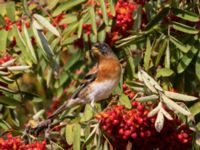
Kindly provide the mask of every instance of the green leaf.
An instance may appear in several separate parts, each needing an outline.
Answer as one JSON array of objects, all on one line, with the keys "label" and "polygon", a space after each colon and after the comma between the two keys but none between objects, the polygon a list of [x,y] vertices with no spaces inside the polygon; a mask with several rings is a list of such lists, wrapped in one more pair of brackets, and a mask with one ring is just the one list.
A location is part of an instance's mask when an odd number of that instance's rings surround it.
[{"label": "green leaf", "polygon": [[100,42],[104,42],[106,37],[106,33],[105,29],[102,29],[102,30],[98,32],[98,41]]},{"label": "green leaf", "polygon": [[200,51],[199,51],[196,59],[195,68],[196,75],[200,81]]},{"label": "green leaf", "polygon": [[7,31],[3,29],[0,30],[0,36],[1,34],[2,38],[0,38],[0,51],[3,51],[1,50],[5,51],[6,50],[7,42],[8,35],[8,31]]},{"label": "green leaf", "polygon": [[93,112],[92,108],[90,104],[86,104],[84,112],[82,117],[81,115],[81,122],[84,122],[90,120],[93,116]]},{"label": "green leaf", "polygon": [[83,24],[83,19],[82,18],[79,22],[78,31],[77,35],[78,33],[78,38],[80,38],[82,34]]},{"label": "green leaf", "polygon": [[44,34],[42,33],[44,32],[39,31],[37,32],[41,42],[43,48],[45,53],[46,54],[48,59],[51,60],[53,59],[54,53],[46,38]]},{"label": "green leaf", "polygon": [[34,14],[33,17],[42,25],[46,28],[52,33],[57,36],[60,37],[60,33],[58,31],[47,19],[42,16],[38,14]]},{"label": "green leaf", "polygon": [[165,57],[164,64],[165,68],[170,68],[170,51],[169,40],[167,40],[167,45],[165,53]]},{"label": "green leaf", "polygon": [[189,34],[195,34],[199,33],[199,30],[196,30],[195,28],[188,26],[184,24],[173,21],[171,24],[172,28],[174,28],[176,30]]},{"label": "green leaf", "polygon": [[162,106],[162,103],[160,101],[159,104],[148,113],[147,117],[152,117],[158,113]]},{"label": "green leaf", "polygon": [[180,62],[178,63],[177,70],[178,73],[182,73],[189,65],[193,58],[196,54],[198,51],[198,49],[193,46],[188,53],[184,55]]},{"label": "green leaf", "polygon": [[159,110],[155,123],[155,128],[157,132],[159,132],[163,129],[164,123],[164,116],[162,112],[160,111]]},{"label": "green leaf", "polygon": [[149,75],[144,71],[141,69],[140,70],[138,76],[140,76],[139,80],[141,78],[144,82],[147,87],[154,93],[157,93],[157,90],[162,91],[163,91],[163,90],[159,84]]},{"label": "green leaf", "polygon": [[26,14],[26,15],[31,16],[29,12],[27,1],[28,0],[22,0],[23,8],[23,9]]},{"label": "green leaf", "polygon": [[168,91],[164,91],[164,94],[170,98],[173,99],[187,102],[188,101],[194,101],[198,99],[197,97],[187,95],[173,92]]},{"label": "green leaf", "polygon": [[8,61],[3,63],[3,64],[0,65],[0,66],[5,67],[7,67],[13,65],[16,60],[14,59],[12,59]]},{"label": "green leaf", "polygon": [[187,45],[184,44],[174,37],[172,36],[170,36],[170,41],[179,49],[183,52],[186,53],[191,49],[191,46],[187,44]]},{"label": "green leaf", "polygon": [[145,96],[137,98],[136,97],[136,101],[142,102],[153,101],[158,100],[159,97],[156,95],[148,95],[150,96]]},{"label": "green leaf", "polygon": [[114,5],[113,0],[108,0],[109,6],[110,6],[110,10],[113,16],[117,15],[116,14],[115,9],[115,3]]},{"label": "green leaf", "polygon": [[15,21],[15,3],[13,2],[7,2],[6,5],[7,14],[8,16],[11,20],[11,21]]},{"label": "green leaf", "polygon": [[5,131],[6,131],[10,128],[12,127],[6,126],[9,124],[4,122],[7,122],[5,121],[0,119],[0,128],[4,130]]},{"label": "green leaf", "polygon": [[[1,96],[0,99],[0,104],[2,104],[10,106],[16,106],[20,104],[20,101],[16,100],[16,99],[4,96]],[[1,87],[0,89],[1,91]]]},{"label": "green leaf", "polygon": [[2,16],[1,14],[0,17],[0,25],[5,26],[5,21],[3,17]]},{"label": "green leaf", "polygon": [[74,125],[72,124],[67,124],[65,130],[65,137],[68,144],[71,145],[73,144],[74,134],[73,129]]},{"label": "green leaf", "polygon": [[129,110],[131,107],[131,103],[129,98],[127,98],[129,97],[124,94],[123,94],[121,95],[120,96],[119,100],[120,104],[121,104],[128,108]]},{"label": "green leaf", "polygon": [[93,7],[91,7],[90,6],[89,11],[91,17],[92,29],[93,32],[96,36],[97,32],[96,19],[95,12]]},{"label": "green leaf", "polygon": [[141,27],[142,11],[142,6],[139,5],[136,11],[134,11],[134,28],[135,30],[139,30]]},{"label": "green leaf", "polygon": [[65,39],[62,41],[62,45],[66,45],[74,43],[74,41],[75,41],[80,38],[76,35],[74,35],[70,36],[70,37]]},{"label": "green leaf", "polygon": [[103,17],[103,19],[106,25],[108,25],[108,18],[106,8],[105,1],[103,0],[99,0],[100,6],[102,11]]},{"label": "green leaf", "polygon": [[77,15],[71,14],[66,14],[64,18],[61,20],[59,24],[70,24],[74,22],[78,21],[78,19]]},{"label": "green leaf", "polygon": [[157,78],[164,77],[168,77],[174,74],[174,71],[168,68],[162,68],[158,70],[156,76]]},{"label": "green leaf", "polygon": [[51,0],[53,1],[48,1],[47,5],[47,9],[52,10],[54,8],[56,8],[54,7],[58,4],[59,0]]},{"label": "green leaf", "polygon": [[150,65],[151,55],[151,51],[152,47],[151,46],[151,42],[149,38],[147,38],[146,45],[146,49],[144,57],[144,67],[147,72],[148,70]]},{"label": "green leaf", "polygon": [[180,113],[187,116],[191,115],[191,113],[182,107],[177,104],[177,103],[173,101],[163,94],[162,93],[161,97],[163,101],[167,106]]},{"label": "green leaf", "polygon": [[25,37],[26,43],[27,48],[30,53],[29,53],[31,58],[34,63],[37,63],[37,59],[34,49],[32,45],[31,40],[28,33],[26,26],[23,24],[23,32]]},{"label": "green leaf", "polygon": [[170,9],[169,7],[167,7],[163,8],[160,12],[157,12],[159,13],[155,15],[147,25],[145,29],[145,30],[149,30],[150,29],[156,25],[157,25],[159,21],[160,21],[166,16],[167,16],[168,13]]},{"label": "green leaf", "polygon": [[22,56],[26,63],[31,64],[30,57],[29,59],[30,56],[27,50],[25,41],[24,40],[22,37],[21,33],[20,32],[17,28],[15,24],[13,27],[13,28],[16,39],[17,45],[20,49],[22,52]]},{"label": "green leaf", "polygon": [[164,52],[166,49],[167,43],[167,39],[163,39],[165,40],[163,41],[161,46],[160,47],[159,52],[158,50],[158,54],[156,58],[155,66],[158,66],[160,62],[162,55],[163,57]]},{"label": "green leaf", "polygon": [[198,15],[194,13],[189,11],[176,8],[172,8],[173,13],[178,17],[191,22],[198,22],[200,20],[199,15]]},{"label": "green leaf", "polygon": [[53,13],[53,16],[57,16],[58,15],[64,11],[66,11],[86,1],[84,0],[69,0],[69,1],[61,3],[56,9]]},{"label": "green leaf", "polygon": [[80,123],[79,125],[78,123],[74,125],[74,132],[73,145],[73,149],[76,150],[80,150],[81,138],[81,128]]},{"label": "green leaf", "polygon": [[192,105],[189,109],[191,112],[193,116],[194,116],[200,113],[200,108],[199,110],[200,106],[200,102],[196,102],[196,103]]},{"label": "green leaf", "polygon": [[30,69],[30,66],[26,66],[24,65],[22,66],[11,66],[6,68],[10,71],[24,71]]}]

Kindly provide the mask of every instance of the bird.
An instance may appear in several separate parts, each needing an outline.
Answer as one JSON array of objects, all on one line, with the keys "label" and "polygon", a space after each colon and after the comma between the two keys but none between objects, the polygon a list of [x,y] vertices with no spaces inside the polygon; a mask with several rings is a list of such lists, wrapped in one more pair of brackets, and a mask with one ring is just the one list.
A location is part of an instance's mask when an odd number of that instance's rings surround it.
[{"label": "bird", "polygon": [[93,108],[95,104],[95,103],[106,99],[109,97],[118,85],[121,77],[121,71],[122,71],[120,62],[118,58],[114,53],[109,45],[103,42],[98,42],[92,46],[91,51],[94,55],[95,56],[97,61],[96,63],[89,71],[86,75],[82,82],[77,88],[70,98],[61,105],[58,109],[53,112],[53,114],[48,117],[46,122],[39,125],[42,128],[47,125],[48,120],[50,122],[58,116],[58,115],[66,110],[78,105],[90,103]]}]

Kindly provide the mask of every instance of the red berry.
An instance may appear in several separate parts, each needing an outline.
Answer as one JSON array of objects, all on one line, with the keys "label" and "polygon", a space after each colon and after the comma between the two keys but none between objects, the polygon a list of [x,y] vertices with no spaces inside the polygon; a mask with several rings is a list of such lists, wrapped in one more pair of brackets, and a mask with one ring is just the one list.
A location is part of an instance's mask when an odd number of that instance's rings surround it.
[{"label": "red berry", "polygon": [[131,134],[131,136],[133,139],[137,138],[137,132],[136,134],[135,132]]},{"label": "red berry", "polygon": [[127,137],[131,135],[131,131],[130,130],[126,130],[124,133],[124,135],[128,136]]},{"label": "red berry", "polygon": [[120,129],[119,130],[119,134],[122,134],[120,135],[124,134],[124,130],[122,128]]},{"label": "red berry", "polygon": [[118,125],[119,124],[119,120],[114,120],[113,123],[113,125]]},{"label": "red berry", "polygon": [[134,101],[133,100],[132,105],[133,107],[137,107],[139,103],[140,102]]},{"label": "red berry", "polygon": [[122,85],[123,91],[127,90],[128,86],[125,84]]}]

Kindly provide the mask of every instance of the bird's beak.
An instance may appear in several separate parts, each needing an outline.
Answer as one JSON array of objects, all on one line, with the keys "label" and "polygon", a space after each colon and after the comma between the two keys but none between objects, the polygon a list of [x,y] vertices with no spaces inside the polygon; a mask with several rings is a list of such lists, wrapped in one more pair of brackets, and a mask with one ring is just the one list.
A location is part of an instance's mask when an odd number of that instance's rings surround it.
[{"label": "bird's beak", "polygon": [[100,55],[100,51],[98,47],[94,46],[92,46],[92,51],[94,54],[95,55]]}]

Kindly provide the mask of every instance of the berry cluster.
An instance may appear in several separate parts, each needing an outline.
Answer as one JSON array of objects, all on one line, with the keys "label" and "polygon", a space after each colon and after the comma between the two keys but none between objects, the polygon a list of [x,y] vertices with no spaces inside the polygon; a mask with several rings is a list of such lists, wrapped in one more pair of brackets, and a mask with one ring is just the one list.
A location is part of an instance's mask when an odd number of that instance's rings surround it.
[{"label": "berry cluster", "polygon": [[0,138],[0,149],[3,150],[45,150],[46,148],[46,141],[41,141],[43,142],[37,141],[36,142],[29,144],[24,144],[23,140],[19,137],[13,137],[12,134],[7,134],[7,139]]},{"label": "berry cluster", "polygon": [[134,93],[126,84],[123,84],[122,86],[124,94],[126,95],[131,99],[133,99],[135,95],[135,91]]},{"label": "berry cluster", "polygon": [[116,13],[116,15],[114,19],[116,20],[116,24],[115,28],[119,29],[122,31],[120,32],[125,32],[125,31],[130,29],[130,27],[131,29],[134,21],[133,18],[133,13],[136,9],[137,7],[138,6],[133,3],[129,2],[122,1],[124,0],[119,0],[116,5],[115,7]]},{"label": "berry cluster", "polygon": [[83,26],[83,31],[88,35],[90,35],[92,30],[92,25],[90,24],[83,24],[82,28]]},{"label": "berry cluster", "polygon": [[62,29],[63,29],[67,28],[68,24],[63,23],[65,24],[60,24],[60,23],[64,18],[65,14],[62,13],[58,15],[59,16],[54,17],[52,21],[54,23],[51,23],[55,26],[57,26],[57,25]]},{"label": "berry cluster", "polygon": [[[172,120],[165,120],[164,127],[160,133],[156,131],[154,126],[156,117],[151,117],[150,119],[147,115],[151,109],[145,105],[139,102],[133,101],[132,104],[132,108],[128,109],[121,105],[112,106],[112,107],[98,114],[96,117],[100,122],[100,125],[102,129],[111,140],[114,146],[116,144],[121,148],[119,149],[124,149],[127,143],[130,141],[135,149],[142,150],[146,149],[151,150],[158,148],[161,150],[166,150],[166,145],[168,145],[167,150],[177,149],[178,150],[184,149],[186,150],[191,148],[192,138],[192,132],[187,125],[182,123],[181,120],[176,117]],[[124,90],[131,100],[134,96],[134,93],[129,89],[127,85],[123,85]]]},{"label": "berry cluster", "polygon": [[0,65],[12,59],[13,58],[9,55],[6,55],[0,58]]},{"label": "berry cluster", "polygon": [[[22,28],[22,20],[19,20],[12,22],[8,16],[4,16],[4,18],[5,26],[2,27],[1,25],[0,29],[5,29],[7,31],[11,30],[14,24],[16,24],[17,27],[21,32]],[[27,28],[30,28],[30,22],[28,21],[26,21],[25,24]]]}]

